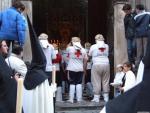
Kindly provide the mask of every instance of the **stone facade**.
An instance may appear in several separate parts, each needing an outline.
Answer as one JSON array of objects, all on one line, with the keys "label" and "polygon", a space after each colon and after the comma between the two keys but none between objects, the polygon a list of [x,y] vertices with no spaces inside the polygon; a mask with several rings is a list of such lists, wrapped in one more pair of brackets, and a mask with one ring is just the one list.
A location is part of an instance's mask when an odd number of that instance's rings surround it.
[{"label": "stone facade", "polygon": [[[23,60],[27,62],[30,62],[32,58],[31,46],[30,41],[29,35],[29,31],[27,28],[26,37],[26,41],[24,47],[24,55]],[[28,15],[32,23],[32,1],[28,0],[22,0],[22,2],[25,6],[26,8],[24,12],[25,17]]]},{"label": "stone facade", "polygon": [[0,0],[0,11],[4,10],[11,6],[12,0]]}]

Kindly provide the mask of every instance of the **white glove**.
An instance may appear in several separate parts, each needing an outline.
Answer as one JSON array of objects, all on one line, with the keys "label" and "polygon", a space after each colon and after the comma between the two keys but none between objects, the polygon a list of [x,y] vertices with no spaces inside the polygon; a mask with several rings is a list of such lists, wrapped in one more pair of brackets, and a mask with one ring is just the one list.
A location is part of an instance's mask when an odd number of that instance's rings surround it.
[{"label": "white glove", "polygon": [[57,84],[55,83],[56,84],[51,84],[50,87],[51,92],[54,92],[52,93],[56,92],[57,88]]}]

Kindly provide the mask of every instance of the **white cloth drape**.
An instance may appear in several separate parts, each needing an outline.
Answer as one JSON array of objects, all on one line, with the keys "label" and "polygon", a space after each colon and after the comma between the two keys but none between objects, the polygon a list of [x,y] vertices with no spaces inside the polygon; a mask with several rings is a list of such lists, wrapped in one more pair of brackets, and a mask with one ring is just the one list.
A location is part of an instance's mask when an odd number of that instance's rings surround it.
[{"label": "white cloth drape", "polygon": [[45,80],[45,81],[34,89],[32,90],[28,90],[24,89],[23,107],[24,113],[54,113],[53,99],[53,95],[56,90],[56,85],[53,85],[49,86],[48,80]]},{"label": "white cloth drape", "polygon": [[141,82],[142,82],[144,70],[144,65],[142,61],[141,61],[139,65],[138,71],[137,74],[136,85],[140,83]]},{"label": "white cloth drape", "polygon": [[99,112],[102,113],[106,113],[106,108],[104,106],[103,109]]}]

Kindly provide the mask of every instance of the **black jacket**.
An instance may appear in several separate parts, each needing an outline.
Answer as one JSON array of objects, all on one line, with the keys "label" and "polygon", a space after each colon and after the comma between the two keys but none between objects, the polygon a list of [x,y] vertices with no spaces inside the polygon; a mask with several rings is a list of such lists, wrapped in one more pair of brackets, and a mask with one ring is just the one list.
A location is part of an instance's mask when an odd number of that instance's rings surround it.
[{"label": "black jacket", "polygon": [[135,16],[135,25],[136,31],[135,29],[136,33],[136,37],[138,38],[139,37],[148,37],[150,32],[150,25],[149,27],[150,21],[150,13],[146,12],[144,12]]},{"label": "black jacket", "polygon": [[6,63],[3,57],[0,54],[0,113],[16,113],[16,105],[17,89],[17,83],[15,79],[13,78],[11,78],[12,72],[11,70]]},{"label": "black jacket", "polygon": [[127,14],[124,19],[125,33],[125,37],[128,39],[136,37],[135,36],[135,22],[134,18],[135,14],[133,13],[129,14]]}]

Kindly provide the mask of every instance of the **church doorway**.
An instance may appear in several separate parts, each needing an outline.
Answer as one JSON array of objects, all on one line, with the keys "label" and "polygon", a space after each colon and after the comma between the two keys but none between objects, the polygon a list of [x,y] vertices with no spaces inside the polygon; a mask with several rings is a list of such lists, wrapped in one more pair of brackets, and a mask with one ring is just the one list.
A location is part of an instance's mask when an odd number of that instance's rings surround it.
[{"label": "church doorway", "polygon": [[52,44],[52,42],[63,43],[61,42],[69,43],[71,37],[74,36],[79,36],[81,39],[83,43],[87,41],[94,43],[94,36],[98,33],[102,33],[105,37],[107,33],[107,1],[91,0],[41,0],[33,0],[33,24],[36,31],[38,35],[44,32],[48,34],[49,36],[49,40]]},{"label": "church doorway", "polygon": [[[113,74],[114,66],[113,61],[114,57],[113,50],[113,39],[114,41],[113,34],[113,5],[112,0],[41,0],[33,0],[33,24],[38,36],[42,32],[49,34],[49,42],[52,43],[57,43],[58,45],[62,43],[67,45],[70,41],[72,36],[77,36],[81,38],[82,46],[86,42],[95,43],[95,38],[94,40],[95,35],[99,33],[103,35],[104,35],[105,40],[107,44],[108,42],[110,54],[109,55],[110,62],[111,72]],[[112,74],[111,76],[111,82],[113,79],[113,75]],[[111,92],[111,96],[113,94],[112,90]]]}]

